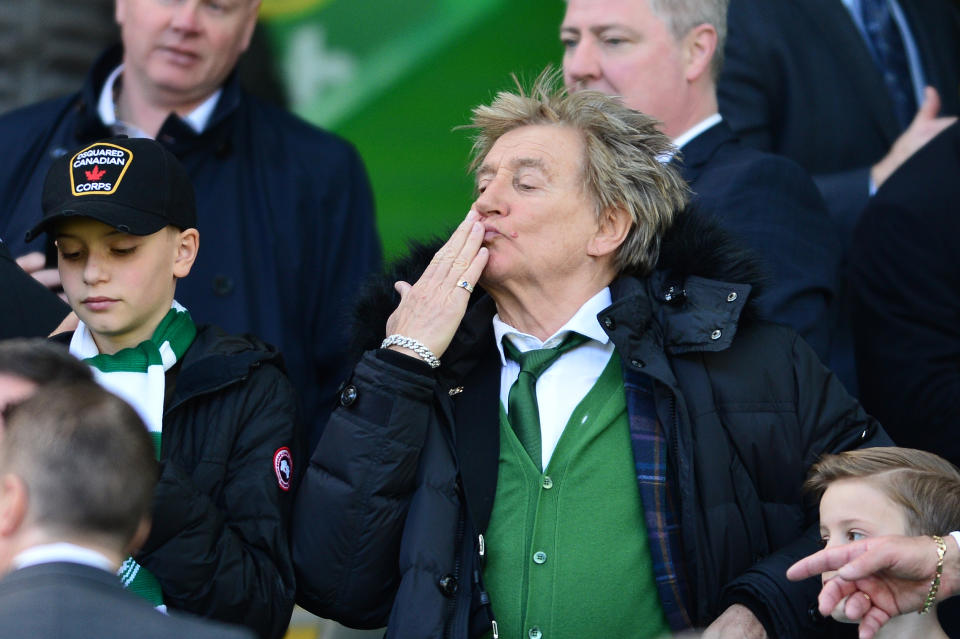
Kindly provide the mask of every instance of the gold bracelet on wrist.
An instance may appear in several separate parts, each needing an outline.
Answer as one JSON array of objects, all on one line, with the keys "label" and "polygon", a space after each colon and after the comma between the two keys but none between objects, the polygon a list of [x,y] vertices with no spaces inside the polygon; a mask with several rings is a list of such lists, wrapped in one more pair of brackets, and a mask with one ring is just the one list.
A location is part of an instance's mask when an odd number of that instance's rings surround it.
[{"label": "gold bracelet on wrist", "polygon": [[936,568],[935,574],[931,582],[930,589],[919,612],[922,615],[929,611],[935,601],[940,585],[946,548],[946,545],[942,537],[933,534],[932,538],[937,543],[938,562]]}]

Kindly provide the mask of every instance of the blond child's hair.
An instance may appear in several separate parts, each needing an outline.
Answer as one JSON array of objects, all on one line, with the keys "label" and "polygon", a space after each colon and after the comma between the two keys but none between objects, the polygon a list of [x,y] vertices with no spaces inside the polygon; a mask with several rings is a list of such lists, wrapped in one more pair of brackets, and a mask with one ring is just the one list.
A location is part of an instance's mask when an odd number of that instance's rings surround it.
[{"label": "blond child's hair", "polygon": [[803,488],[819,500],[831,483],[844,479],[862,479],[867,481],[904,509],[908,526],[907,535],[943,535],[960,528],[960,470],[948,461],[930,452],[915,449],[896,447],[875,447],[824,455],[812,468]]}]

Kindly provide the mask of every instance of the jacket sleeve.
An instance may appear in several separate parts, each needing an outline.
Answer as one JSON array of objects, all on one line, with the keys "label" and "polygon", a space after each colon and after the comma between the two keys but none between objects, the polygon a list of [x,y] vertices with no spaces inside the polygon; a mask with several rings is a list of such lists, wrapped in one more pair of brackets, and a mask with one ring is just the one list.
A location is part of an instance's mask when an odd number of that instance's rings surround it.
[{"label": "jacket sleeve", "polygon": [[360,629],[385,626],[400,579],[398,559],[405,519],[415,487],[420,456],[433,410],[434,379],[425,363],[398,353],[377,350],[365,353],[342,392],[340,406],[334,411],[313,454],[295,502],[292,532],[293,557],[298,580],[298,603],[311,612]]},{"label": "jacket sleeve", "polygon": [[[818,526],[817,503],[805,503],[805,530],[798,539],[772,552],[726,586],[722,596],[722,609],[734,603],[746,605],[765,626],[768,637],[778,639],[816,637],[823,631],[821,618],[814,608],[821,584],[818,576],[798,583],[786,579],[786,570],[792,563],[820,549]],[[796,408],[801,438],[803,468],[809,468],[822,454],[875,446],[889,446],[893,443],[879,424],[846,391],[834,374],[823,366],[808,345],[797,336],[793,345],[794,377],[797,396]]]},{"label": "jacket sleeve", "polygon": [[[247,383],[235,388],[229,397],[236,403],[235,412],[221,411],[237,419],[235,438],[225,472],[215,474],[225,477],[217,499],[207,492],[214,487],[198,485],[192,476],[165,453],[154,499],[153,527],[147,542],[136,559],[159,579],[167,605],[207,617],[251,627],[264,639],[279,639],[286,630],[293,607],[295,587],[288,543],[288,527],[292,503],[291,491],[282,489],[273,464],[280,448],[292,448],[297,440],[298,417],[293,389],[285,375],[276,366],[264,365],[251,369]],[[210,426],[214,436],[231,429],[225,424],[219,429]],[[206,463],[220,463],[204,459],[202,452],[198,470]]]},{"label": "jacket sleeve", "polygon": [[4,283],[0,291],[0,340],[18,337],[46,337],[63,321],[71,309],[52,292],[35,280],[18,266],[11,256],[4,242],[0,238],[0,282]]}]

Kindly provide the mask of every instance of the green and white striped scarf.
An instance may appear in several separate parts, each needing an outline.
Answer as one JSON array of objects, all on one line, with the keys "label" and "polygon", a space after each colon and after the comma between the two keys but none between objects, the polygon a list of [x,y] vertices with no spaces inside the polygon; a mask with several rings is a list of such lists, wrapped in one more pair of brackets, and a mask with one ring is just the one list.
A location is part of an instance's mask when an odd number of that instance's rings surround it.
[{"label": "green and white striped scarf", "polygon": [[[184,354],[193,342],[196,335],[196,328],[186,308],[174,301],[171,309],[163,318],[151,338],[135,347],[124,349],[112,355],[100,354],[92,335],[84,323],[80,322],[71,340],[69,352],[90,365],[99,384],[120,397],[134,407],[146,425],[153,439],[157,458],[160,458],[163,407],[165,392],[165,374]],[[155,577],[129,556],[120,568],[118,575],[126,588],[150,601],[157,608],[165,610],[160,584]]]}]

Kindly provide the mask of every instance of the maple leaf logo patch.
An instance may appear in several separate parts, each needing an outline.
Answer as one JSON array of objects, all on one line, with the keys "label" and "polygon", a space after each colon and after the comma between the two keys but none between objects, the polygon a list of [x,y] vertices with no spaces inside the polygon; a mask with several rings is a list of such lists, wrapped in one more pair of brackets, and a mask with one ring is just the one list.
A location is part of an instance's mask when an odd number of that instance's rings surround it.
[{"label": "maple leaf logo patch", "polygon": [[99,181],[105,175],[106,171],[102,169],[100,169],[98,165],[94,165],[93,170],[84,170],[87,181]]},{"label": "maple leaf logo patch", "polygon": [[116,192],[128,168],[133,161],[133,154],[129,149],[119,145],[105,142],[97,142],[83,149],[71,158],[70,165],[71,191],[74,196],[96,195],[109,196]]}]

